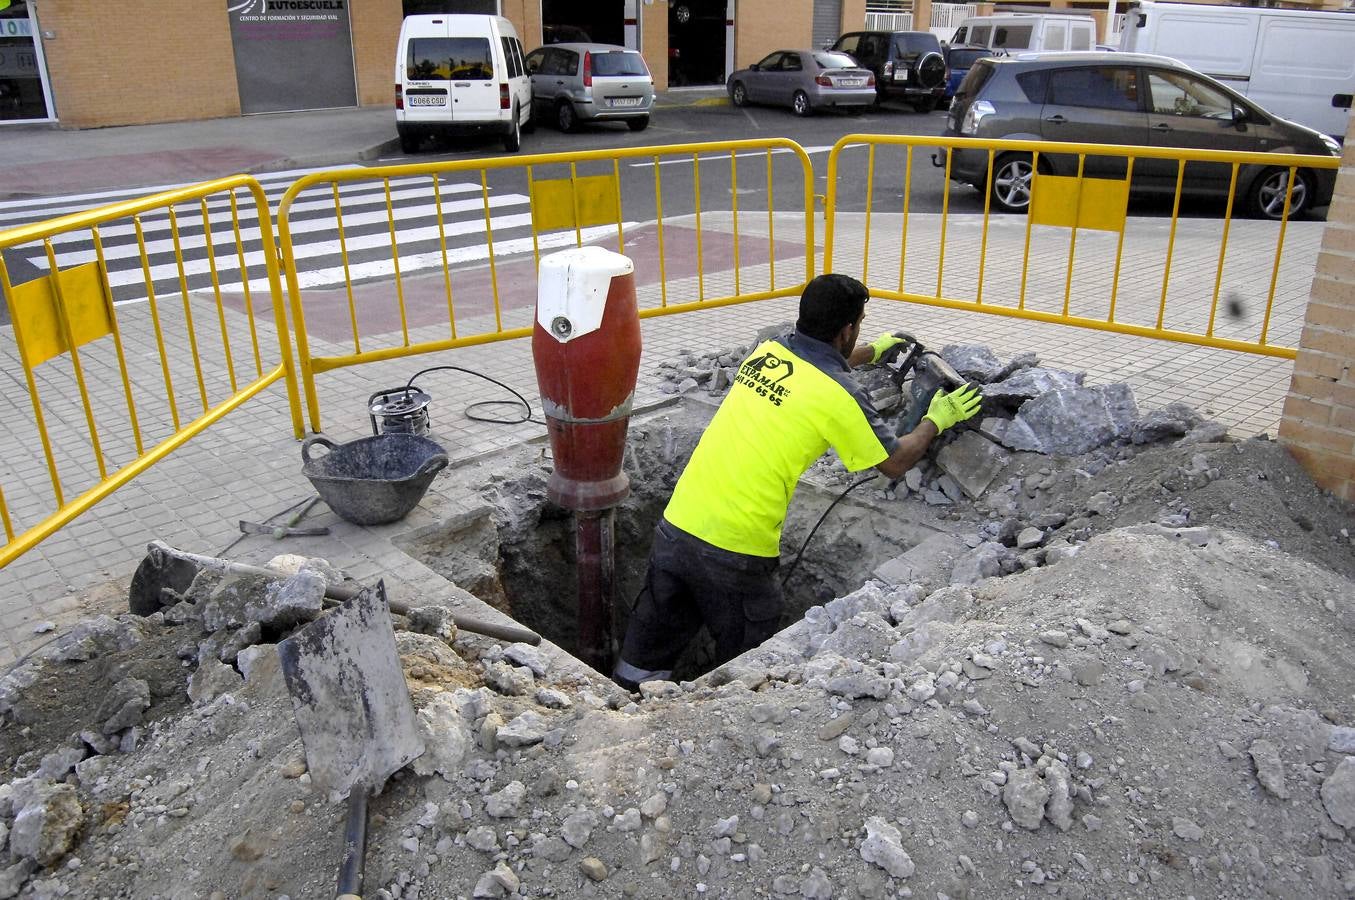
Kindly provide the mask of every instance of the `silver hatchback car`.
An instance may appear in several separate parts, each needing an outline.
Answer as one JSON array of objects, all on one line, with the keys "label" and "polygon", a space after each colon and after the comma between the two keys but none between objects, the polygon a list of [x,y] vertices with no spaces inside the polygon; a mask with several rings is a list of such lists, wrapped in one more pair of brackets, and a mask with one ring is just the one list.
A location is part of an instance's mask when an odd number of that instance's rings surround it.
[{"label": "silver hatchback car", "polygon": [[554,121],[561,131],[575,131],[581,121],[624,120],[632,131],[642,131],[648,126],[654,99],[654,83],[646,64],[638,52],[616,45],[589,43],[558,43],[536,49],[526,56],[525,63],[532,82],[534,118]]},{"label": "silver hatchback car", "polygon": [[736,71],[728,78],[728,89],[732,103],[737,106],[758,103],[789,106],[798,116],[809,116],[815,109],[832,106],[861,107],[876,103],[875,75],[870,70],[862,68],[846,53],[822,50],[777,50],[749,68]]}]

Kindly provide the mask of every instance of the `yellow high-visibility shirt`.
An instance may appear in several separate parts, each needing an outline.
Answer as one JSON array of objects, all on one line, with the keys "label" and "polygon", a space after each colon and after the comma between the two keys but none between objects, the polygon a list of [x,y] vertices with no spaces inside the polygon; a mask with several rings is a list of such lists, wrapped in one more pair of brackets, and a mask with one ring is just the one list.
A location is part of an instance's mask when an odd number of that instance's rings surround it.
[{"label": "yellow high-visibility shirt", "polygon": [[844,357],[830,345],[797,332],[760,344],[741,365],[736,380],[704,433],[677,484],[663,516],[675,526],[715,546],[734,552],[766,557],[778,556],[786,511],[799,478],[831,445],[850,472],[878,465],[893,452],[898,443],[852,375]]}]

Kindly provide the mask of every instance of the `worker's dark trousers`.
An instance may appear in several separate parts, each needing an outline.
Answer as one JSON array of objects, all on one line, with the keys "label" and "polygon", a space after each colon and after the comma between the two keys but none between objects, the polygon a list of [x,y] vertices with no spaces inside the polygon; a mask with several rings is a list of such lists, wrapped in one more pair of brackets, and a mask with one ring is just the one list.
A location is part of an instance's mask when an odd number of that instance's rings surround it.
[{"label": "worker's dark trousers", "polygon": [[674,663],[703,624],[707,626],[715,642],[716,666],[763,642],[778,630],[783,608],[782,590],[776,575],[780,558],[745,555],[715,547],[662,520],[656,529],[644,588],[630,619],[614,675],[619,684],[632,688],[645,680],[671,680]]}]

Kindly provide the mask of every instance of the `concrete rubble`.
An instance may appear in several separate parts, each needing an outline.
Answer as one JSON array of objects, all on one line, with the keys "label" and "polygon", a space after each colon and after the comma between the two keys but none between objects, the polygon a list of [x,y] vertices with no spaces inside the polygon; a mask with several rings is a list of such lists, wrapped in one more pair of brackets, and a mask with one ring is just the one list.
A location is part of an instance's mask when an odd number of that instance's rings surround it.
[{"label": "concrete rubble", "polygon": [[[426,750],[372,801],[365,896],[381,898],[672,897],[1348,897],[1355,887],[1355,677],[1348,662],[1355,611],[1353,510],[1316,490],[1282,448],[1265,439],[1233,442],[1185,407],[1141,411],[1123,386],[1085,386],[1082,374],[1043,369],[1032,355],[1004,362],[981,347],[951,347],[945,358],[986,387],[984,425],[955,435],[892,488],[881,479],[854,492],[827,518],[786,588],[792,613],[773,639],[718,668],[682,663],[678,677],[627,694],[567,654],[568,633],[533,648],[456,631],[444,606],[425,605],[398,622],[397,647]],[[331,897],[344,807],[311,784],[274,645],[320,612],[324,587],[345,578],[322,560],[288,557],[286,581],[206,577],[146,616],[113,609],[79,624],[0,677],[0,897]],[[541,461],[523,455],[457,471],[492,509],[513,610],[530,620],[563,603],[564,557],[549,543]],[[632,424],[632,505],[618,513],[619,545],[634,553],[617,571],[629,589],[640,576],[647,532],[711,405],[701,401]],[[787,564],[826,506],[856,478],[829,455],[809,472],[786,525]],[[658,372],[678,393],[722,392],[741,357],[739,349],[684,357]],[[536,566],[535,597],[508,577]],[[1008,434],[1040,435],[1038,453]],[[1066,425],[1071,412],[1088,425],[1074,437]],[[893,417],[909,402],[895,390]]]}]

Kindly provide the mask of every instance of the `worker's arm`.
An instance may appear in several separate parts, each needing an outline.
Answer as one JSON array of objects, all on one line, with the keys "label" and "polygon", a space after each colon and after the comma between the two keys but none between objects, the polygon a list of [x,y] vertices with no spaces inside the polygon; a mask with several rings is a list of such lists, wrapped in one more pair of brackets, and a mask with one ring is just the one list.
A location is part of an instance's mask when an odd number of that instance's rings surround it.
[{"label": "worker's arm", "polygon": [[967,384],[950,393],[939,389],[933,396],[927,412],[917,426],[910,433],[899,438],[897,446],[890,456],[877,465],[877,469],[892,480],[896,480],[921,459],[934,439],[943,431],[976,415],[981,407],[981,397],[976,387]]},{"label": "worker's arm", "polygon": [[857,346],[852,352],[847,361],[852,368],[871,363],[875,360],[876,352],[873,344],[863,344]]},{"label": "worker's arm", "polygon": [[877,363],[888,350],[897,344],[904,343],[905,339],[896,334],[883,333],[875,341],[864,344],[859,344],[854,348],[847,361],[850,367],[854,368],[864,364]]},{"label": "worker's arm", "polygon": [[892,454],[875,467],[890,480],[898,480],[923,457],[933,440],[939,433],[935,425],[930,420],[924,419],[909,433],[899,438],[897,446]]}]

